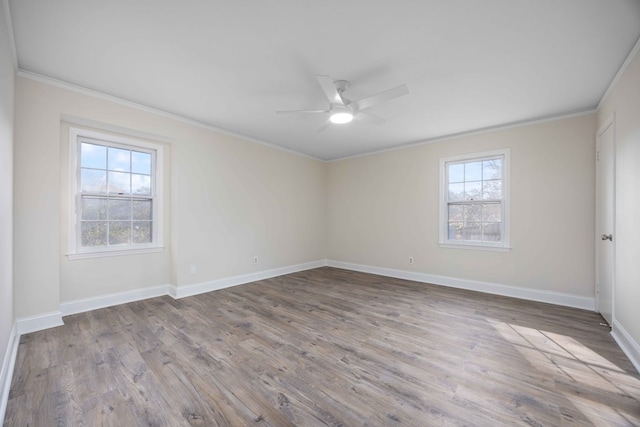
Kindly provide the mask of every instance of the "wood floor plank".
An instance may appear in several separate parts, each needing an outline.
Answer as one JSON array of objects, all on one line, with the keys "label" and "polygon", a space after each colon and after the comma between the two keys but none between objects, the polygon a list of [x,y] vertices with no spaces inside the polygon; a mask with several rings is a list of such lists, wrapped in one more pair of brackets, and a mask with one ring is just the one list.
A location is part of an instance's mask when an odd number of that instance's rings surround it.
[{"label": "wood floor plank", "polygon": [[319,268],[178,300],[160,297],[65,317],[65,326],[21,336],[4,426],[138,426],[512,426],[640,426],[640,376],[593,312],[330,268]]}]

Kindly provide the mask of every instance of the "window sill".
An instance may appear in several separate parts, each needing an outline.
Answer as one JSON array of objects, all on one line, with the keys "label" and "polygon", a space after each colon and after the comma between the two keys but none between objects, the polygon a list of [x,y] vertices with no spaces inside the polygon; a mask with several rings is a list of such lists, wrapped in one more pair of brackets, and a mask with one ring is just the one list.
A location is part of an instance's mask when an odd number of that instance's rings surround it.
[{"label": "window sill", "polygon": [[471,250],[482,251],[505,252],[510,252],[511,247],[506,246],[489,246],[479,245],[463,244],[459,244],[439,243],[439,247],[447,249],[456,249]]},{"label": "window sill", "polygon": [[128,249],[105,251],[88,252],[74,253],[70,253],[66,255],[70,260],[75,260],[107,257],[120,256],[133,255],[151,253],[157,253],[163,251],[164,247],[159,247],[146,248],[132,249]]}]

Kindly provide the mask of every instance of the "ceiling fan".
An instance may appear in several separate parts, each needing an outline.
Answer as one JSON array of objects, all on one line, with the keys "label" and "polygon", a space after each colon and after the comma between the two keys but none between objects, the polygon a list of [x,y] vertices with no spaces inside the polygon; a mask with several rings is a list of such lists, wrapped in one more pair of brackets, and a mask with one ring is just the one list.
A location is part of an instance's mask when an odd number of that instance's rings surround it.
[{"label": "ceiling fan", "polygon": [[338,124],[350,123],[353,119],[364,121],[375,124],[381,124],[386,121],[382,118],[362,111],[379,104],[410,93],[404,84],[364,98],[356,101],[352,101],[344,97],[344,93],[349,86],[349,82],[344,80],[338,80],[334,81],[330,76],[322,75],[315,75],[329,103],[329,108],[320,110],[296,110],[276,111],[277,114],[301,113],[306,114],[330,114],[328,120],[317,130],[320,132],[327,128],[331,123]]}]

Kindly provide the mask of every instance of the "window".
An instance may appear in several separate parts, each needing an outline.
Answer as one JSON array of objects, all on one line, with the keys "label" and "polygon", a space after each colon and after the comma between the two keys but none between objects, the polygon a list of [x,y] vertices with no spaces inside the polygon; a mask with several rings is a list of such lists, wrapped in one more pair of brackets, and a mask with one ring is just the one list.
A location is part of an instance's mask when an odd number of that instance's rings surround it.
[{"label": "window", "polygon": [[509,172],[509,150],[505,149],[475,154],[445,158],[440,161],[441,188],[440,215],[440,246],[476,249],[509,250],[509,206],[508,202]]},{"label": "window", "polygon": [[78,258],[154,251],[162,249],[162,196],[162,145],[72,128],[70,132],[70,187],[69,258]]}]

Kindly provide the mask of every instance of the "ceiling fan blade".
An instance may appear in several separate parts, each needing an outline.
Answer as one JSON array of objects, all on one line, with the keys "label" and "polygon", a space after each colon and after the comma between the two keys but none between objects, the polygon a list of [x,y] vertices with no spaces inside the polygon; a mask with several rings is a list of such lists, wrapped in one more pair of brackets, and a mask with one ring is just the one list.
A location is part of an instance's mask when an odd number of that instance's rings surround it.
[{"label": "ceiling fan blade", "polygon": [[350,104],[355,110],[362,110],[398,97],[406,95],[409,93],[408,87],[405,84],[392,88],[371,96],[355,101]]},{"label": "ceiling fan blade", "polygon": [[331,111],[329,110],[283,110],[279,111],[276,111],[276,114],[284,114],[301,113],[305,114],[314,113],[328,113]]},{"label": "ceiling fan blade", "polygon": [[330,120],[328,120],[315,132],[320,133],[327,129],[331,124]]},{"label": "ceiling fan blade", "polygon": [[330,104],[344,105],[344,102],[341,97],[335,85],[333,80],[330,76],[320,75],[315,75],[322,89]]},{"label": "ceiling fan blade", "polygon": [[366,122],[377,125],[379,125],[383,124],[386,120],[382,118],[365,112],[359,111],[354,115],[354,119],[361,121]]}]

